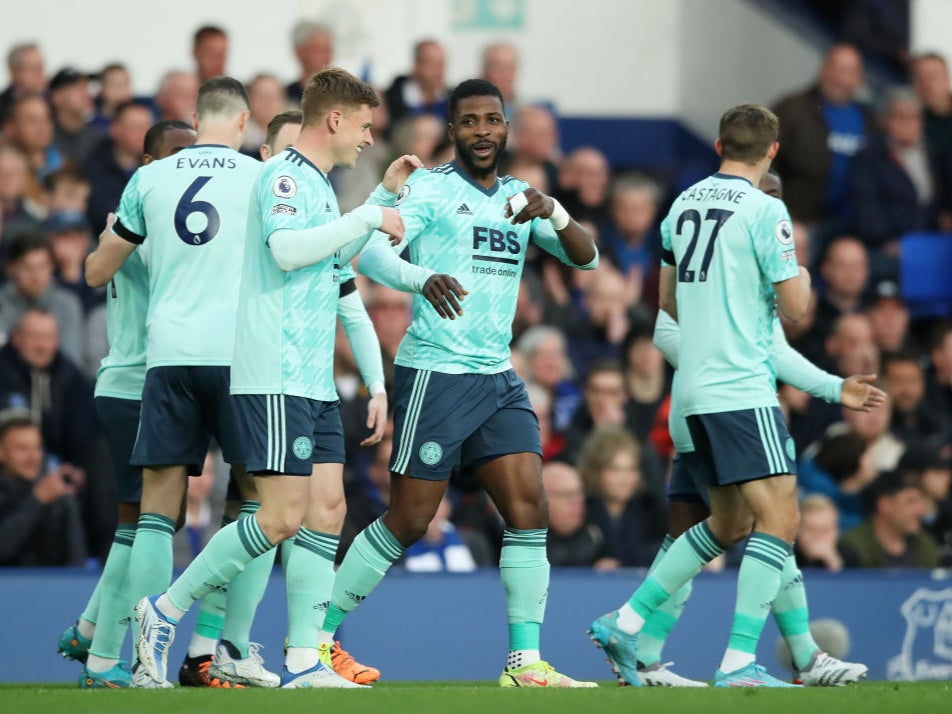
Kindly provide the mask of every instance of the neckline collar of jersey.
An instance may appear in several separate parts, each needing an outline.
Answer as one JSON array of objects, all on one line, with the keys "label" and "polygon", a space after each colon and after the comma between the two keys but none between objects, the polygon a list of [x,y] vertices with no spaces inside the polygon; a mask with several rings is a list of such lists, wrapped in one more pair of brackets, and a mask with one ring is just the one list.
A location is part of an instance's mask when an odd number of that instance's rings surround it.
[{"label": "neckline collar of jersey", "polygon": [[329,181],[327,175],[309,159],[292,146],[288,146],[285,150],[300,158],[302,162],[303,162],[318,172],[325,181]]},{"label": "neckline collar of jersey", "polygon": [[753,188],[753,185],[747,178],[740,176],[718,172],[712,175],[716,178],[732,180],[738,180],[743,181],[747,183]]},{"label": "neckline collar of jersey", "polygon": [[190,149],[209,148],[221,148],[230,149],[232,148],[224,144],[210,143],[204,143],[202,144],[194,144],[189,146],[183,147],[182,146],[182,150]]},{"label": "neckline collar of jersey", "polygon": [[491,188],[487,188],[478,182],[463,169],[455,159],[450,162],[457,174],[458,174],[471,185],[483,193],[488,196],[493,196],[498,191],[500,184],[498,177],[498,174],[494,184]]}]

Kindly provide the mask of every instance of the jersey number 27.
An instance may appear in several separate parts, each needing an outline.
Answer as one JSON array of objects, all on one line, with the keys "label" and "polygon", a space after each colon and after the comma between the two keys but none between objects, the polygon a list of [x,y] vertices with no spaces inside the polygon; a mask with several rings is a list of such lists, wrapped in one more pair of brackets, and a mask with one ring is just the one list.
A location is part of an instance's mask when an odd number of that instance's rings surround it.
[{"label": "jersey number 27", "polygon": [[[678,282],[694,282],[696,273],[698,282],[706,282],[709,268],[713,258],[715,242],[721,228],[733,214],[730,210],[710,208],[702,220],[700,212],[694,209],[686,210],[680,214],[677,223],[677,235],[684,236],[685,223],[692,223],[693,233],[683,257],[679,262],[678,269]],[[699,271],[690,269],[690,264],[696,250],[703,223],[708,221],[713,223],[703,254]]]}]

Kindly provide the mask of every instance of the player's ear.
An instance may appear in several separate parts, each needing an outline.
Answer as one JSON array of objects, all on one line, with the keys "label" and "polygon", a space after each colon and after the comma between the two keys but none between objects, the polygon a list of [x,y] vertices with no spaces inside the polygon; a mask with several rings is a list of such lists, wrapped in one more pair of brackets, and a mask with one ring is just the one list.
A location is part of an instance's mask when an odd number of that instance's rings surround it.
[{"label": "player's ear", "polygon": [[722,144],[720,139],[718,138],[719,139],[715,139],[714,146],[716,152],[719,157],[723,156],[722,155]]},{"label": "player's ear", "polygon": [[196,132],[198,131],[199,123],[199,118],[197,112],[193,112],[192,115],[192,127]]},{"label": "player's ear", "polygon": [[327,116],[327,125],[330,132],[335,133],[339,130],[342,114],[340,110],[334,109],[329,112]]},{"label": "player's ear", "polygon": [[779,150],[779,142],[773,142],[768,150],[767,156],[771,161],[775,158]]},{"label": "player's ear", "polygon": [[455,141],[455,128],[453,123],[447,123],[447,133],[448,137],[451,141]]},{"label": "player's ear", "polygon": [[271,158],[272,154],[270,148],[267,144],[262,144],[259,148],[259,153],[262,161],[266,161]]}]

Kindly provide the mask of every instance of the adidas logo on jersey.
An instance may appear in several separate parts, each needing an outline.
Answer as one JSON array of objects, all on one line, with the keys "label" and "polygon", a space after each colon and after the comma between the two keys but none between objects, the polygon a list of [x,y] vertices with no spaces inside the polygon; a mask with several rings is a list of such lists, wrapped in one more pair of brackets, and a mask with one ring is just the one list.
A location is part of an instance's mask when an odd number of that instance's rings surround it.
[{"label": "adidas logo on jersey", "polygon": [[329,202],[326,201],[325,204],[324,212],[332,212],[332,209],[329,203]]},{"label": "adidas logo on jersey", "polygon": [[457,215],[472,215],[472,211],[469,208],[466,203],[462,203],[458,208],[456,212]]}]

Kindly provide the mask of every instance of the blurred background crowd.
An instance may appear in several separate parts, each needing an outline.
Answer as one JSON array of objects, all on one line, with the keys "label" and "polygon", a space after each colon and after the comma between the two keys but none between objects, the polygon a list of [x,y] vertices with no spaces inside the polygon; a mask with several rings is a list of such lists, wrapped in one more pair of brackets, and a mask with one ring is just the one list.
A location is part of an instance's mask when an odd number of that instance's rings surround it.
[{"label": "blurred background crowd", "polygon": [[[802,565],[837,570],[847,567],[930,567],[952,564],[952,305],[948,299],[909,300],[914,264],[944,270],[946,284],[952,277],[952,146],[952,86],[945,56],[908,52],[908,17],[888,20],[904,2],[856,3],[867,11],[837,18],[839,38],[802,86],[781,88],[771,104],[781,120],[781,150],[775,163],[794,224],[798,258],[813,271],[816,294],[809,317],[784,327],[790,343],[816,364],[836,375],[875,374],[890,398],[886,407],[869,413],[850,412],[779,384],[780,399],[798,450],[803,518],[796,549]],[[105,292],[85,285],[82,263],[139,164],[145,132],[158,119],[192,120],[198,86],[208,78],[228,73],[229,36],[225,28],[208,25],[193,31],[193,69],[167,72],[152,96],[135,96],[128,66],[47,67],[42,46],[27,41],[5,49],[8,84],[0,101],[0,566],[77,565],[104,558],[116,524],[111,470],[91,396],[97,369],[106,351]],[[603,260],[596,272],[569,271],[541,251],[528,255],[513,330],[513,365],[525,380],[540,422],[544,451],[543,477],[550,504],[549,558],[554,566],[608,568],[649,565],[666,532],[665,485],[674,451],[667,430],[671,371],[652,342],[660,246],[659,222],[684,181],[636,166],[613,166],[599,149],[584,146],[562,153],[556,105],[520,102],[518,49],[508,42],[493,42],[482,50],[482,75],[502,89],[512,130],[501,169],[558,198],[596,236]],[[452,160],[453,148],[446,136],[447,47],[436,39],[420,38],[404,72],[378,88],[384,101],[374,117],[375,146],[363,152],[355,170],[331,173],[344,212],[364,200],[393,156],[413,152],[429,167]],[[461,571],[496,564],[503,524],[469,475],[461,472],[427,536],[405,556],[408,569]],[[340,338],[334,365],[347,438],[348,515],[340,556],[353,536],[387,509],[389,440],[364,450],[367,393],[345,339]],[[298,102],[307,76],[334,61],[335,36],[327,25],[301,20],[289,38],[300,68],[292,82],[265,71],[247,79],[252,116],[244,151],[256,157],[269,119]],[[180,535],[180,563],[187,562],[217,526],[228,468],[211,452],[203,477],[190,479],[187,525]],[[409,323],[411,296],[361,280],[361,291],[377,330],[389,379],[397,347]],[[891,82],[871,92],[863,73],[869,61],[884,69]],[[715,567],[736,564],[730,552]]]}]

